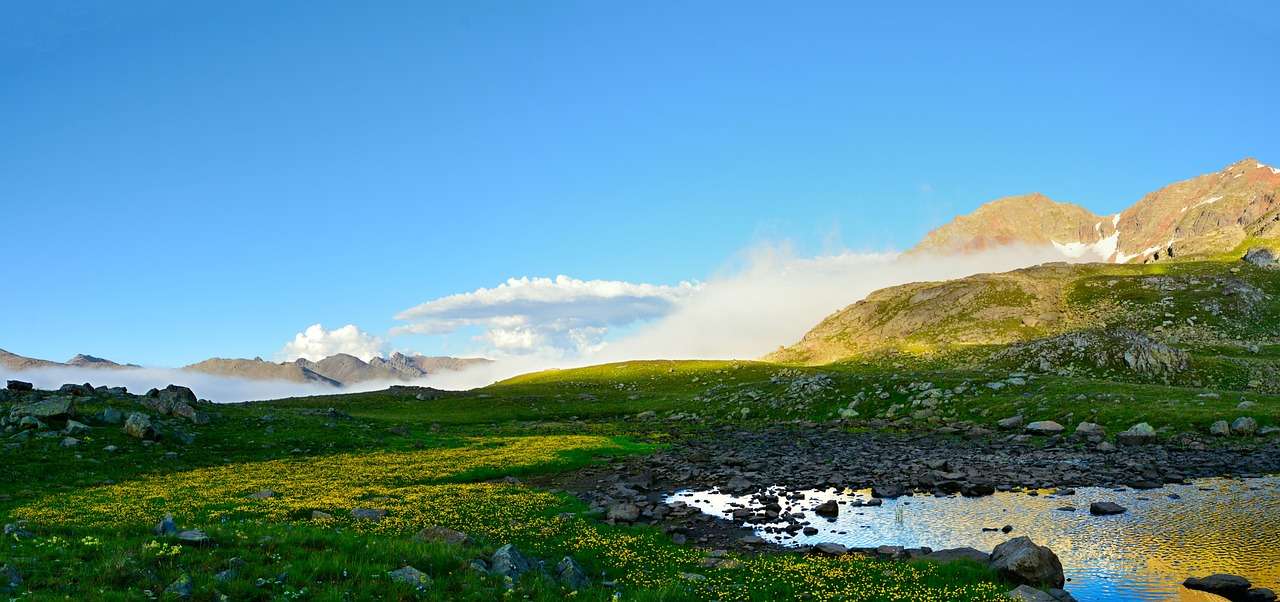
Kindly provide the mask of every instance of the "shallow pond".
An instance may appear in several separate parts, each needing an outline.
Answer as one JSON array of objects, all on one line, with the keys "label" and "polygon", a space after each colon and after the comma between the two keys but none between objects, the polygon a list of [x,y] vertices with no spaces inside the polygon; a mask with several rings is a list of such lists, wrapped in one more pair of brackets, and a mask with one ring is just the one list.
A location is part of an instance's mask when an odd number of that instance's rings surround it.
[{"label": "shallow pond", "polygon": [[[979,498],[912,496],[883,501],[882,507],[855,507],[847,503],[870,499],[869,491],[802,490],[805,499],[790,500],[777,489],[784,512],[803,512],[818,533],[812,536],[765,532],[762,525],[746,525],[766,540],[790,546],[833,542],[852,547],[891,545],[940,549],[969,546],[986,551],[1012,537],[1023,535],[1054,550],[1063,563],[1068,582],[1065,588],[1080,600],[1222,600],[1180,587],[1185,577],[1222,572],[1246,576],[1259,588],[1280,586],[1280,476],[1244,480],[1206,479],[1146,491],[1076,488],[1074,495],[1004,493]],[[705,513],[725,518],[735,508],[754,506],[749,497],[685,489],[669,496],[668,501],[681,501]],[[1113,501],[1129,509],[1125,514],[1093,517],[1088,511],[1091,501]],[[829,521],[811,511],[829,498],[841,502],[839,517]],[[997,530],[1007,524],[1014,528],[1008,535]]]}]

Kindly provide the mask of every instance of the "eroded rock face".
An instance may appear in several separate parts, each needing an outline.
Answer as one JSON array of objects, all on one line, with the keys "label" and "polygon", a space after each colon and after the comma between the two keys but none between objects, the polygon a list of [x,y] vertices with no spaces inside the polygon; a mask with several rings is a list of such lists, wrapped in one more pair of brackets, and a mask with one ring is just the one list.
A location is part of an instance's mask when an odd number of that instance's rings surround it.
[{"label": "eroded rock face", "polygon": [[1189,353],[1157,341],[1142,333],[1124,328],[1114,328],[1105,330],[1074,332],[1011,346],[992,357],[997,361],[1015,361],[1021,369],[1045,372],[1059,372],[1080,365],[1102,369],[1119,369],[1151,376],[1168,377],[1186,370],[1189,364]]},{"label": "eroded rock face", "polygon": [[1035,544],[1028,537],[1022,536],[1007,541],[995,547],[990,558],[990,566],[1004,578],[1016,583],[1039,586],[1044,585],[1060,588],[1064,585],[1065,579],[1061,563],[1057,556],[1049,548]]}]

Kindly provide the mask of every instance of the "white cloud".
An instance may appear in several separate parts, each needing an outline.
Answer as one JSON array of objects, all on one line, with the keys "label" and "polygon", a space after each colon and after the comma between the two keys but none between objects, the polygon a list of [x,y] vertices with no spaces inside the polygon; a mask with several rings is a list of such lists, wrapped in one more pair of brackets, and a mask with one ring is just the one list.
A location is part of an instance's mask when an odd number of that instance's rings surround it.
[{"label": "white cloud", "polygon": [[287,342],[278,355],[283,361],[290,361],[300,358],[316,361],[338,353],[345,353],[367,361],[382,354],[385,344],[381,338],[368,334],[351,324],[332,330],[327,330],[320,324],[313,324],[303,331],[296,334],[293,341]]},{"label": "white cloud", "polygon": [[392,334],[445,334],[473,326],[484,329],[479,338],[493,351],[502,354],[548,354],[562,356],[589,354],[599,349],[609,329],[657,319],[667,315],[700,289],[700,285],[686,282],[671,286],[603,280],[582,280],[561,275],[554,278],[511,278],[497,286],[448,296],[426,302],[397,314],[396,318],[409,323],[392,329]]}]

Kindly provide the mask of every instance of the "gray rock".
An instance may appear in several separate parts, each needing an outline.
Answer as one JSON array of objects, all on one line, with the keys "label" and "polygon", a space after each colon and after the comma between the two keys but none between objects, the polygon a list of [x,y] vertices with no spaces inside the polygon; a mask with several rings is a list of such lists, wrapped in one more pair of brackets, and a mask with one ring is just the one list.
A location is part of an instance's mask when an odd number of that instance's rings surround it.
[{"label": "gray rock", "polygon": [[72,437],[64,437],[60,442],[60,446],[66,448],[74,447],[80,445],[80,440]]},{"label": "gray rock", "polygon": [[130,414],[123,427],[123,431],[130,436],[144,440],[153,440],[157,438],[157,432],[148,416],[142,413],[136,412]]},{"label": "gray rock", "polygon": [[614,504],[610,506],[607,512],[607,518],[610,520],[629,523],[638,520],[640,513],[639,507],[631,503],[624,502]]},{"label": "gray rock", "polygon": [[184,530],[176,533],[175,538],[179,542],[187,545],[200,546],[207,545],[213,542],[207,534],[200,530],[191,529],[193,530]]},{"label": "gray rock", "polygon": [[392,582],[407,584],[417,588],[425,588],[431,584],[431,578],[426,574],[411,566],[407,565],[399,569],[388,572],[388,576]]},{"label": "gray rock", "polygon": [[89,426],[74,420],[68,420],[63,430],[63,434],[69,436],[81,436],[87,434],[91,429]]},{"label": "gray rock", "polygon": [[1102,502],[1094,502],[1090,504],[1090,514],[1097,516],[1122,514],[1128,510],[1124,507],[1112,502],[1104,501]]},{"label": "gray rock", "polygon": [[23,579],[17,569],[7,564],[0,565],[0,592],[16,592],[22,585]]},{"label": "gray rock", "polygon": [[1251,436],[1256,433],[1258,429],[1258,425],[1255,419],[1246,416],[1237,418],[1231,423],[1230,427],[1233,434],[1241,436]]},{"label": "gray rock", "polygon": [[6,389],[12,391],[25,392],[29,392],[34,390],[32,383],[18,380],[8,380],[6,384]]},{"label": "gray rock", "polygon": [[1117,441],[1122,444],[1127,445],[1138,445],[1154,443],[1157,438],[1155,429],[1147,423],[1143,422],[1134,425],[1127,430],[1117,434]]},{"label": "gray rock", "polygon": [[984,564],[988,563],[991,555],[971,547],[961,547],[934,551],[922,557],[925,559],[945,563],[957,560],[964,559],[970,560]]},{"label": "gray rock", "polygon": [[18,409],[19,413],[41,419],[63,419],[75,416],[75,404],[73,398],[62,396],[55,396],[23,406]]},{"label": "gray rock", "polygon": [[1030,585],[1049,585],[1060,589],[1065,582],[1062,565],[1059,559],[1049,548],[1035,544],[1028,537],[1022,536],[1007,541],[995,547],[990,557],[990,567],[1002,577],[1012,582]]},{"label": "gray rock", "polygon": [[872,495],[874,498],[893,499],[903,496],[906,490],[900,485],[887,484],[889,485],[872,486]]},{"label": "gray rock", "polygon": [[1065,429],[1062,425],[1054,421],[1037,421],[1029,424],[1025,427],[1026,432],[1036,435],[1054,435],[1062,433]]},{"label": "gray rock", "polygon": [[813,550],[817,553],[832,556],[840,556],[848,553],[848,548],[845,546],[837,543],[827,542],[823,542],[814,546]]},{"label": "gray rock", "polygon": [[418,532],[414,537],[417,541],[441,543],[451,545],[464,545],[472,540],[466,533],[440,526],[430,526]]},{"label": "gray rock", "polygon": [[1005,430],[1013,430],[1023,427],[1024,419],[1021,415],[1017,415],[1003,419],[1002,419],[997,422],[998,427]]},{"label": "gray rock", "polygon": [[1076,602],[1076,600],[1072,595],[1065,591],[1057,588],[1051,588],[1043,591],[1024,584],[1009,592],[1007,595],[1014,600],[1029,602]]},{"label": "gray rock", "polygon": [[1085,421],[1078,424],[1074,433],[1078,436],[1090,438],[1100,438],[1105,436],[1105,428],[1099,424]]},{"label": "gray rock", "polygon": [[277,493],[270,489],[265,489],[249,495],[248,497],[252,499],[268,499],[276,497]]},{"label": "gray rock", "polygon": [[355,508],[350,511],[351,516],[358,520],[366,520],[376,522],[380,521],[387,516],[387,510],[383,509],[359,508]]},{"label": "gray rock", "polygon": [[1276,255],[1269,249],[1262,247],[1254,247],[1249,249],[1242,258],[1242,260],[1258,267],[1267,268],[1275,268],[1280,265],[1280,261],[1278,261]]},{"label": "gray rock", "polygon": [[107,407],[97,417],[101,423],[109,425],[116,425],[124,423],[124,416],[122,412],[112,407]]},{"label": "gray rock", "polygon": [[194,592],[194,585],[190,576],[184,574],[164,589],[164,594],[183,599],[190,598]]},{"label": "gray rock", "polygon": [[166,515],[153,529],[153,533],[160,536],[169,536],[177,534],[178,530],[172,515]]},{"label": "gray rock", "polygon": [[535,563],[524,555],[512,544],[506,544],[494,552],[489,561],[490,573],[509,579],[513,582],[518,581],[523,574],[535,569]]},{"label": "gray rock", "polygon": [[1229,424],[1224,420],[1218,420],[1211,425],[1209,431],[1211,435],[1224,437],[1230,435],[1231,431]]},{"label": "gray rock", "polygon": [[590,586],[590,580],[581,566],[571,556],[566,556],[555,566],[555,579],[570,590],[578,590]]}]

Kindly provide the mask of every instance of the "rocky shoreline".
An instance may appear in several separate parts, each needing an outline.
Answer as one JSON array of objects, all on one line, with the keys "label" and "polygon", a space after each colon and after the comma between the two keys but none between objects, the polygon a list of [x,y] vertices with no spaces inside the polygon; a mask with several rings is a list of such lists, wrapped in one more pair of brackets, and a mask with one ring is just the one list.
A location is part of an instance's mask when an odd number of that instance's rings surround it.
[{"label": "rocky shoreline", "polygon": [[[1064,435],[1045,437],[966,438],[925,434],[909,435],[778,429],[758,431],[724,428],[679,438],[667,449],[650,455],[614,461],[556,477],[543,485],[566,490],[583,500],[610,522],[649,524],[662,527],[678,539],[707,545],[760,550],[770,545],[738,525],[745,523],[784,525],[769,528],[798,533],[814,518],[781,512],[783,504],[767,488],[778,487],[790,492],[812,489],[870,489],[874,497],[868,504],[905,495],[959,495],[977,497],[1000,491],[1064,490],[1076,487],[1151,489],[1200,477],[1248,477],[1280,473],[1280,442],[1269,440],[1211,440],[1189,433],[1168,442],[1116,446]],[[718,518],[663,500],[679,489],[713,489],[752,499],[732,517]]]}]

